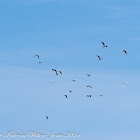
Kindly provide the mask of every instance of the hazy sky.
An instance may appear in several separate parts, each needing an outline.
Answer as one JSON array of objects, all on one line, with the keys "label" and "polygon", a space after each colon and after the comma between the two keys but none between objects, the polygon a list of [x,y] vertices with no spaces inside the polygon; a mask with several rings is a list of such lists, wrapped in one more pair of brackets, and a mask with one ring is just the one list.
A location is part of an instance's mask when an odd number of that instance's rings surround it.
[{"label": "hazy sky", "polygon": [[[47,134],[53,131],[60,133],[73,132],[82,134],[79,138],[61,138],[59,139],[92,140],[140,140],[140,101],[139,83],[140,77],[140,60],[139,53],[140,49],[139,45],[140,39],[140,9],[140,1],[136,0],[113,0],[115,1],[107,0],[41,0],[0,0],[0,82],[0,95],[0,132],[15,130],[18,133],[23,132],[27,133],[32,130],[36,131],[40,130]],[[63,75],[56,76],[51,70],[53,68],[63,71]],[[105,42],[108,48],[102,48],[101,41]],[[121,52],[122,49],[127,49],[128,55]],[[35,53],[40,55],[40,60],[34,57]],[[103,60],[99,61],[97,55],[103,56]],[[92,76],[87,78],[86,74],[92,72]],[[129,83],[122,88],[122,84],[127,81]],[[86,94],[91,94],[93,98],[87,98]],[[86,88],[87,85],[92,85],[92,89]],[[63,96],[66,94],[70,97],[67,99]],[[77,80],[75,83],[72,82],[73,78]],[[49,119],[44,119],[47,114]],[[70,94],[68,90],[74,90]],[[98,97],[100,93],[104,97]],[[44,63],[41,64],[37,63],[40,61]],[[54,81],[53,85],[50,81]]]}]

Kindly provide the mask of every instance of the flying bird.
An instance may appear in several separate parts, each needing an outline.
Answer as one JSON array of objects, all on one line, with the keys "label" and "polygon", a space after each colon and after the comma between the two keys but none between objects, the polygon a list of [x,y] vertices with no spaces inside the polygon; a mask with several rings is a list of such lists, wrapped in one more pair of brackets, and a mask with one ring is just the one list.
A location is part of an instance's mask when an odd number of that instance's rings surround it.
[{"label": "flying bird", "polygon": [[121,85],[124,86],[129,82],[125,82]]},{"label": "flying bird", "polygon": [[38,60],[40,58],[38,54],[37,53],[34,57],[34,58],[37,57],[38,57]]},{"label": "flying bird", "polygon": [[38,61],[40,62],[38,63],[44,63],[42,62]]},{"label": "flying bird", "polygon": [[46,119],[48,119],[48,116],[46,116]]},{"label": "flying bird", "polygon": [[91,95],[88,95],[86,96],[91,98]]},{"label": "flying bird", "polygon": [[125,52],[126,56],[127,55],[127,51],[125,50],[121,50],[121,52]]},{"label": "flying bird", "polygon": [[100,96],[104,96],[102,95],[97,95]]},{"label": "flying bird", "polygon": [[103,49],[105,47],[109,47],[105,45],[105,43],[101,41],[103,45]]},{"label": "flying bird", "polygon": [[92,88],[92,86],[88,85],[86,87]]},{"label": "flying bird", "polygon": [[96,56],[100,59],[98,60],[104,59],[102,58],[98,55]]},{"label": "flying bird", "polygon": [[69,98],[67,97],[69,96],[65,95],[64,94],[65,98]]},{"label": "flying bird", "polygon": [[76,82],[76,80],[71,80],[74,82]]},{"label": "flying bird", "polygon": [[59,75],[59,72],[62,76],[62,71],[58,71],[55,69],[53,69],[51,70],[56,72],[56,75]]},{"label": "flying bird", "polygon": [[67,90],[71,93],[72,93],[72,90]]},{"label": "flying bird", "polygon": [[85,74],[89,77],[93,74],[91,73],[87,74]]}]

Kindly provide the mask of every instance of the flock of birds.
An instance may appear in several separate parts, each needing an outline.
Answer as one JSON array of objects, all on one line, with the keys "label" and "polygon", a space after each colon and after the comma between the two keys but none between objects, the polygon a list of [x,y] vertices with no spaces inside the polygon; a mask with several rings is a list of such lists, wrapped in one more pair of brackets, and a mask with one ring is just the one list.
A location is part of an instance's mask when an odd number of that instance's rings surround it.
[{"label": "flock of birds", "polygon": [[[62,71],[54,69],[51,70],[54,71],[56,75],[60,75],[58,74],[62,75]],[[101,42],[103,46],[102,48],[107,48],[108,47],[105,43],[101,41]],[[91,98],[92,96],[93,95],[89,94],[85,96],[88,98]],[[40,57],[37,53],[34,57],[34,58],[38,57],[36,58],[40,59]],[[120,51],[123,52],[127,55],[127,51],[124,49]],[[93,76],[92,75],[91,71],[89,74],[85,74],[89,77]],[[99,60],[100,60],[104,59],[98,55],[97,56]],[[124,87],[128,82],[125,82],[121,85]],[[93,87],[89,85],[85,86],[88,88],[92,88]],[[68,95],[64,95],[65,98],[69,98]],[[72,82],[76,82],[78,80],[72,80]],[[68,90],[70,94],[71,92],[72,94],[72,90]],[[46,115],[46,119],[49,119],[48,115],[47,117]],[[100,96],[104,96],[101,94],[97,95]],[[39,61],[39,63],[44,63],[40,61]],[[54,83],[54,81],[49,82],[52,83]]]},{"label": "flock of birds", "polygon": [[[101,42],[103,45],[102,49],[103,48],[107,47],[109,46],[105,45],[105,43],[101,41]],[[120,51],[123,52],[127,55],[127,51],[124,49]],[[100,60],[104,59],[102,58],[98,55],[97,56],[99,59]]]}]

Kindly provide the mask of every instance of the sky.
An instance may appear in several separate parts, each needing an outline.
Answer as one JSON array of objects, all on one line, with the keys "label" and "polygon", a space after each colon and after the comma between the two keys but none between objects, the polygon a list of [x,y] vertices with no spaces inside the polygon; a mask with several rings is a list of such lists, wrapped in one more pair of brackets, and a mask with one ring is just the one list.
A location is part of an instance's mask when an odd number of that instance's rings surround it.
[{"label": "sky", "polygon": [[[139,64],[140,60],[139,53],[140,49],[139,45],[140,37],[140,21],[139,17],[140,13],[139,7],[140,1],[136,0],[105,0],[39,0],[1,0],[0,3],[0,79],[0,132],[3,135],[13,130],[17,133],[24,133],[28,134],[31,131],[35,131],[50,134],[53,130],[57,133],[66,134],[67,132],[80,133],[80,137],[60,138],[52,138],[50,139],[85,140],[133,140],[131,139],[139,140],[140,136],[139,132],[140,128],[140,101],[139,103],[140,96],[139,92],[140,66]],[[50,69],[62,70],[63,74],[58,76]],[[47,138],[35,138],[27,137],[21,139],[41,139],[43,140]],[[108,47],[102,49],[102,40]],[[99,55],[104,58],[99,62],[97,55]],[[127,50],[128,54],[120,51],[123,49]],[[40,59],[33,57],[39,53]],[[123,88],[122,84],[125,82],[129,82]],[[88,93],[92,95],[92,98],[87,98]],[[90,85],[94,88],[87,88],[86,85]],[[3,140],[10,138],[4,137],[0,137]],[[64,95],[68,95],[69,98],[65,99]],[[46,114],[49,118],[47,121],[45,118]],[[12,138],[11,139],[16,140],[22,138]],[[91,72],[91,77],[86,76]],[[72,82],[73,78],[78,81]],[[39,61],[44,62],[39,65]],[[49,82],[54,80],[54,84]],[[68,90],[73,90],[70,94]]]}]

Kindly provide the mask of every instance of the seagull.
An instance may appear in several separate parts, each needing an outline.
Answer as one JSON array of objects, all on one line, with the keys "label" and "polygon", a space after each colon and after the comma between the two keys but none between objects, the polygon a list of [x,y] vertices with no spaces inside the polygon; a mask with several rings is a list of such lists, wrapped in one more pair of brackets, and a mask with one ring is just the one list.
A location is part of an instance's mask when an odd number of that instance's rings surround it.
[{"label": "seagull", "polygon": [[46,116],[46,119],[48,119],[48,116]]},{"label": "seagull", "polygon": [[38,63],[44,63],[42,62],[38,61],[40,62]]},{"label": "seagull", "polygon": [[71,93],[72,93],[72,90],[67,90]]},{"label": "seagull", "polygon": [[37,57],[38,57],[38,60],[40,58],[38,54],[37,53],[34,57],[34,58]]},{"label": "seagull", "polygon": [[89,77],[93,74],[91,72],[89,74],[85,74]]},{"label": "seagull", "polygon": [[88,95],[86,96],[91,98],[91,95]]},{"label": "seagull", "polygon": [[100,59],[98,60],[104,59],[102,58],[98,55],[96,56]]},{"label": "seagull", "polygon": [[64,94],[65,98],[69,98],[67,97],[69,96],[65,95]]},{"label": "seagull", "polygon": [[103,49],[105,47],[109,47],[105,45],[105,43],[101,41],[103,45]]},{"label": "seagull", "polygon": [[121,85],[124,86],[129,82],[125,82]]},{"label": "seagull", "polygon": [[127,51],[125,50],[121,50],[121,52],[125,52],[126,56],[127,55]]},{"label": "seagull", "polygon": [[97,95],[100,96],[104,96],[102,95]]},{"label": "seagull", "polygon": [[87,87],[92,88],[92,86],[88,85],[87,86]]},{"label": "seagull", "polygon": [[56,72],[56,75],[59,75],[59,72],[62,76],[62,71],[58,71],[55,69],[53,69],[51,70]]}]

